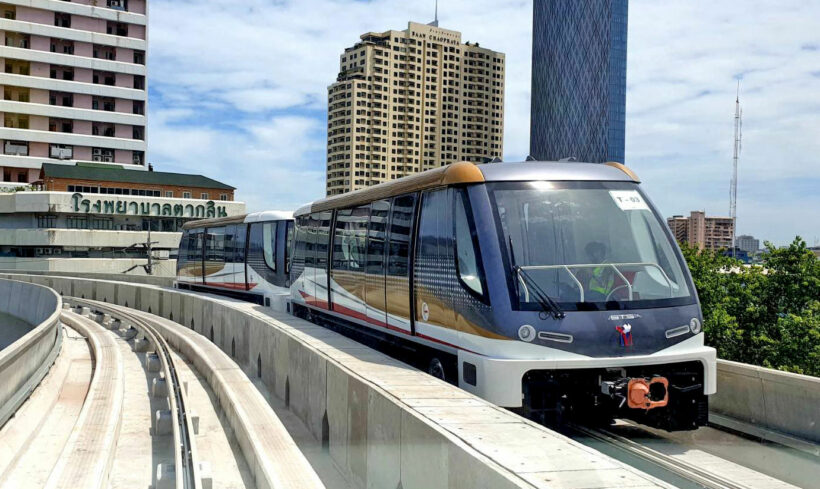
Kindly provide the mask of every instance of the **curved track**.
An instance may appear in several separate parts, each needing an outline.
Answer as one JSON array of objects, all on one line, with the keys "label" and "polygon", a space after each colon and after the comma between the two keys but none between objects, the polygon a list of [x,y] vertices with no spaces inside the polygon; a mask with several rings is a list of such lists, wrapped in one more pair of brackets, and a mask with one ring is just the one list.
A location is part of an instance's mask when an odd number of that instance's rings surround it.
[{"label": "curved track", "polygon": [[[119,309],[114,309],[98,302],[82,299],[68,297],[67,302],[84,306],[101,314],[115,315],[121,322],[126,323],[136,330],[132,337],[140,335],[153,347],[161,364],[161,369],[166,383],[171,417],[173,440],[176,448],[173,473],[174,481],[173,486],[178,488],[197,489],[202,487],[192,420],[186,409],[187,402],[186,395],[177,374],[170,348],[164,339],[149,322],[144,320],[136,314],[132,314]],[[172,474],[158,474],[158,478],[167,477]],[[158,426],[160,420],[158,414],[157,421]]]}]

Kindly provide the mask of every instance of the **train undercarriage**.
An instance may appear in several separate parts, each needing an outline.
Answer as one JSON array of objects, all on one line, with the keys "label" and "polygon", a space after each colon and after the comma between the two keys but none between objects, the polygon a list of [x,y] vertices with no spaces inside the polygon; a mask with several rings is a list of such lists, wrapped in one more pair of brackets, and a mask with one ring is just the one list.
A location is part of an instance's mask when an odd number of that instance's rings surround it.
[{"label": "train undercarriage", "polygon": [[681,363],[606,369],[549,370],[534,370],[525,374],[522,383],[524,407],[519,409],[522,415],[544,424],[557,425],[567,422],[589,425],[610,424],[614,418],[625,418],[650,426],[670,431],[694,430],[708,422],[708,398],[703,393],[703,368],[699,361]]}]

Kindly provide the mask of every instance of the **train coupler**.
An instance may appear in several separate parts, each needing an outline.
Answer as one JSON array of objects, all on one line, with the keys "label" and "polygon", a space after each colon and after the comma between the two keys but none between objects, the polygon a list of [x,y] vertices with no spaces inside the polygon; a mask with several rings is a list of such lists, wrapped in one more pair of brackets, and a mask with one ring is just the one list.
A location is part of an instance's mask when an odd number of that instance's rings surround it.
[{"label": "train coupler", "polygon": [[616,380],[601,382],[601,392],[615,400],[620,400],[618,408],[626,406],[631,409],[643,409],[647,411],[652,409],[667,406],[669,399],[669,382],[665,377],[655,376],[651,377],[621,378]]}]

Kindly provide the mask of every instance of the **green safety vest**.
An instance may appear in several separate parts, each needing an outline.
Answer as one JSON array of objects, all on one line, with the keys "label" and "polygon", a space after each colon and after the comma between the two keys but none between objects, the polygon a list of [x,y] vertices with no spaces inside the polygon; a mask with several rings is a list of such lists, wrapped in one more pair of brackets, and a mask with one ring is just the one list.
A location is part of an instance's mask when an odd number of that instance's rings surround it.
[{"label": "green safety vest", "polygon": [[605,272],[609,270],[609,267],[595,267],[592,272],[592,276],[590,280],[589,287],[591,291],[597,292],[605,296],[611,291],[615,280],[613,273],[605,274]]}]

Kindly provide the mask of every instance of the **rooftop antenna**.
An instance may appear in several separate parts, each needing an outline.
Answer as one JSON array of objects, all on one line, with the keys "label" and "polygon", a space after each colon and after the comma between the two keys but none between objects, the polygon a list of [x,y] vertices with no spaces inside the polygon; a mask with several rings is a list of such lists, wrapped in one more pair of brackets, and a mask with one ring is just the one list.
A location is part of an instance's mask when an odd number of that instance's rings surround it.
[{"label": "rooftop antenna", "polygon": [[436,27],[438,27],[438,1],[436,0],[435,5],[435,12],[434,21],[430,22],[428,25]]},{"label": "rooftop antenna", "polygon": [[730,216],[733,222],[732,233],[732,257],[736,258],[737,203],[738,167],[738,161],[742,146],[741,144],[742,134],[742,111],[739,101],[739,95],[740,81],[738,78],[736,100],[736,109],[734,119],[734,143],[733,166],[733,171],[730,188]]}]

